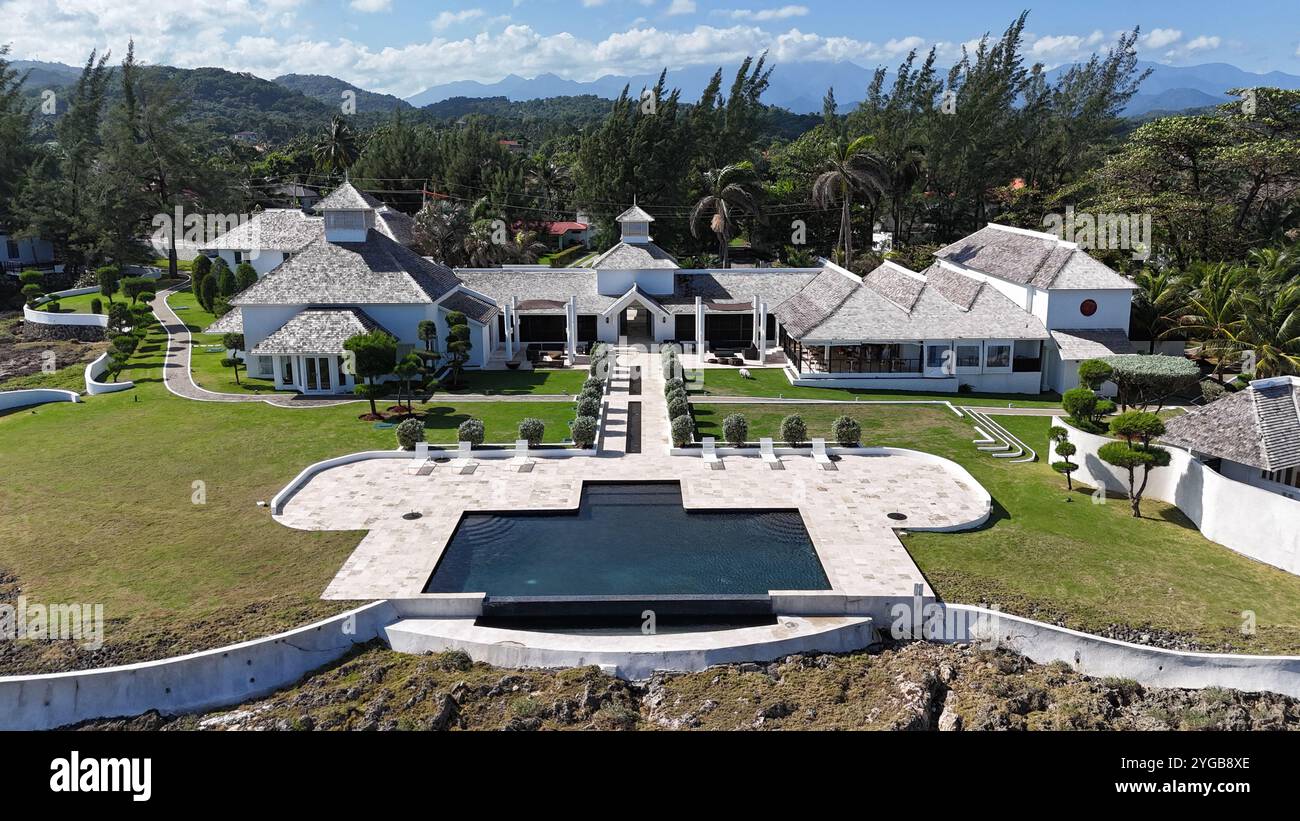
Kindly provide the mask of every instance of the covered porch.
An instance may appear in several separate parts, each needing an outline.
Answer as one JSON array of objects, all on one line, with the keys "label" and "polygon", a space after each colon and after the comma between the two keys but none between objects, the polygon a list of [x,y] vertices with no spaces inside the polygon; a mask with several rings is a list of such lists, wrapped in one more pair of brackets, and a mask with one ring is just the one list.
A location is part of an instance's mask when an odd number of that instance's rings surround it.
[{"label": "covered porch", "polygon": [[346,308],[342,309],[309,309],[295,315],[279,329],[261,341],[248,352],[250,359],[270,363],[270,373],[263,374],[272,379],[277,389],[294,390],[307,395],[350,394],[357,383],[350,353],[344,349],[344,342],[353,335],[384,329],[360,309]]}]

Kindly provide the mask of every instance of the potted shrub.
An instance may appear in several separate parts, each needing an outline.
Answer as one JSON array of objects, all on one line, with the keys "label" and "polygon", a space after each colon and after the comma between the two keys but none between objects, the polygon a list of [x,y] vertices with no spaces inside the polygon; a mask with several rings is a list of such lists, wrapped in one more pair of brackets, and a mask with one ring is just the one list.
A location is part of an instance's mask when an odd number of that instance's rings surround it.
[{"label": "potted shrub", "polygon": [[748,423],[744,414],[732,413],[723,420],[723,437],[732,447],[743,447],[748,437]]},{"label": "potted shrub", "polygon": [[668,403],[668,411],[670,419],[675,419],[682,416],[689,416],[690,412],[690,404],[684,397],[676,397]]},{"label": "potted shrub", "polygon": [[838,445],[842,447],[855,447],[861,442],[861,426],[857,421],[847,416],[842,416],[833,421],[832,428],[832,434]]},{"label": "potted shrub", "polygon": [[800,446],[808,439],[806,425],[799,415],[795,414],[785,417],[782,421],[780,427],[780,438],[790,447],[795,448]]},{"label": "potted shrub", "polygon": [[457,429],[458,441],[470,442],[473,447],[481,446],[485,438],[485,428],[482,421],[474,418],[470,418],[461,423]]},{"label": "potted shrub", "polygon": [[584,449],[590,449],[594,444],[597,434],[597,420],[589,416],[579,416],[570,422],[569,426],[571,438],[577,448]]},{"label": "potted shrub", "polygon": [[414,450],[417,443],[425,440],[425,430],[423,422],[418,419],[411,418],[403,421],[396,426],[395,433],[398,444],[403,450]]},{"label": "potted shrub", "polygon": [[576,416],[589,416],[594,418],[599,416],[601,403],[599,399],[587,396],[580,398],[577,404]]},{"label": "potted shrub", "polygon": [[671,423],[671,436],[674,447],[682,448],[687,446],[692,440],[694,433],[694,425],[693,421],[689,415],[684,415],[673,419]]},{"label": "potted shrub", "polygon": [[523,418],[518,425],[518,438],[523,439],[528,441],[529,447],[538,447],[542,442],[544,437],[545,425],[543,421],[538,418]]}]

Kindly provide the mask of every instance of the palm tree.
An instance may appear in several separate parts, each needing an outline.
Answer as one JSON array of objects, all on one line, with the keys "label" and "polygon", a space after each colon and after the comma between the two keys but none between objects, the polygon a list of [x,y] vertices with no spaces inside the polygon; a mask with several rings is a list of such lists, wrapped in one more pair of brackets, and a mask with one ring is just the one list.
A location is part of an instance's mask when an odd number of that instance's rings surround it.
[{"label": "palm tree", "polygon": [[1262,284],[1280,286],[1285,285],[1292,280],[1295,269],[1300,265],[1300,261],[1294,254],[1282,249],[1273,248],[1251,249],[1248,254],[1248,258],[1255,274]]},{"label": "palm tree", "polygon": [[1294,284],[1265,293],[1252,292],[1243,298],[1244,308],[1239,326],[1231,332],[1231,340],[1243,350],[1249,351],[1254,359],[1254,376],[1259,379],[1288,374],[1300,374],[1300,285]]},{"label": "palm tree", "polygon": [[1154,353],[1157,340],[1163,338],[1175,328],[1186,304],[1186,290],[1180,276],[1170,268],[1155,272],[1144,268],[1134,276],[1134,282],[1138,287],[1134,295],[1134,323],[1147,333],[1150,341],[1148,353]]},{"label": "palm tree", "polygon": [[464,243],[470,228],[470,221],[463,205],[449,200],[430,200],[415,217],[413,231],[417,246],[421,253],[434,258],[451,267],[463,265],[465,256]]},{"label": "palm tree", "polygon": [[1235,337],[1239,333],[1242,322],[1242,313],[1238,293],[1243,277],[1243,270],[1220,264],[1206,269],[1199,287],[1192,293],[1179,319],[1179,327],[1201,343],[1201,357],[1213,356],[1216,361],[1213,377],[1217,380],[1226,358],[1240,352],[1241,348]]},{"label": "palm tree", "polygon": [[350,167],[356,160],[359,154],[356,136],[352,129],[341,115],[335,115],[327,129],[313,147],[313,156],[319,168],[327,173],[339,173]]},{"label": "palm tree", "polygon": [[736,231],[736,220],[737,212],[758,216],[760,212],[761,183],[752,163],[746,161],[707,171],[704,175],[706,193],[695,205],[690,216],[691,231],[695,237],[700,238],[700,227],[705,221],[706,215],[709,228],[718,239],[721,264],[722,268],[728,268],[729,244]]},{"label": "palm tree", "polygon": [[546,209],[557,214],[565,208],[565,198],[563,193],[572,189],[572,178],[568,168],[548,158],[539,157],[531,166],[527,173],[528,182],[541,192]]},{"label": "palm tree", "polygon": [[818,207],[829,208],[837,204],[841,207],[839,244],[843,247],[844,265],[852,263],[852,232],[851,207],[854,194],[861,194],[873,202],[877,202],[890,183],[889,175],[880,157],[870,149],[875,139],[869,135],[852,138],[842,133],[835,140],[824,170],[814,182],[812,190],[813,200]]}]

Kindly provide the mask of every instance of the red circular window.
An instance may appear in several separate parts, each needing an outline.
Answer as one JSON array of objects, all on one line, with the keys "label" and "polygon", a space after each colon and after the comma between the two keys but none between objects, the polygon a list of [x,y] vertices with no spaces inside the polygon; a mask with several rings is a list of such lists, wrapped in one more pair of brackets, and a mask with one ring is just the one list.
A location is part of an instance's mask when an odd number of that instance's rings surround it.
[{"label": "red circular window", "polygon": [[1090,299],[1085,299],[1080,305],[1080,311],[1083,316],[1090,317],[1096,313],[1098,306],[1094,300]]}]

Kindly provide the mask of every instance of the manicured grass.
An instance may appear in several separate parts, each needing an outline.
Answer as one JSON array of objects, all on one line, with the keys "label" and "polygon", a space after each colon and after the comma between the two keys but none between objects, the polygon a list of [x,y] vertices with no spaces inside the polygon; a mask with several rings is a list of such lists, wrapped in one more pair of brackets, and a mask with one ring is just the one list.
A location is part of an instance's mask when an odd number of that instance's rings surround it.
[{"label": "manicured grass", "polygon": [[[120,378],[135,380],[136,389],[0,417],[0,462],[5,476],[21,480],[0,482],[0,571],[13,576],[30,601],[101,603],[108,621],[105,652],[74,662],[83,666],[175,654],[266,634],[351,605],[319,601],[319,595],[364,534],[298,531],[278,525],[256,501],[268,500],[307,464],[344,453],[396,447],[395,432],[357,419],[366,407],[354,403],[330,408],[286,409],[259,403],[226,404],[189,401],[172,396],[160,382],[165,335],[155,327]],[[451,443],[457,424],[471,415],[484,419],[489,441],[514,442],[518,420],[531,415],[546,420],[548,443],[564,439],[573,410],[569,403],[434,401],[427,406],[433,442]],[[48,650],[42,659],[28,664],[40,667],[63,650]],[[195,504],[196,482],[203,482],[203,504]]]},{"label": "manicured grass", "polygon": [[[98,292],[59,298],[58,302],[59,308],[58,313],[74,313],[91,314],[92,301],[99,300],[102,304],[103,312],[107,312],[110,304],[108,299]],[[130,300],[119,294],[114,294],[114,301],[130,304]],[[47,303],[37,309],[48,312],[52,303]]]},{"label": "manicured grass", "polygon": [[[955,534],[915,533],[904,537],[905,544],[938,593],[949,601],[997,604],[1008,612],[1061,622],[1083,630],[1103,631],[1113,623],[1192,634],[1205,645],[1262,653],[1300,652],[1300,578],[1241,556],[1204,538],[1174,506],[1145,500],[1142,519],[1131,518],[1125,499],[1112,498],[1102,505],[1093,504],[1090,489],[1067,492],[1064,480],[1044,462],[1012,464],[975,450],[970,425],[944,408],[869,406],[757,406],[696,404],[696,417],[703,434],[720,436],[721,419],[733,411],[747,415],[751,440],[778,435],[780,418],[793,412],[802,415],[813,435],[829,434],[829,421],[844,412],[862,424],[864,444],[906,447],[938,454],[964,465],[994,498],[992,523],[976,531]],[[1033,447],[1045,449],[1048,417],[998,416],[998,421]],[[1242,611],[1254,611],[1258,621],[1258,636],[1241,636]]]},{"label": "manicured grass", "polygon": [[292,394],[296,392],[277,390],[272,380],[250,377],[245,369],[241,366],[237,383],[232,369],[221,364],[228,354],[222,344],[222,335],[194,333],[191,337],[191,377],[198,386],[207,390],[225,393],[263,394],[276,393]]},{"label": "manicured grass", "polygon": [[541,369],[529,371],[495,370],[479,371],[466,371],[462,376],[460,386],[454,389],[439,389],[452,394],[461,393],[515,395],[575,395],[581,392],[583,384],[590,374],[584,369]]},{"label": "manicured grass", "polygon": [[750,368],[751,379],[743,379],[736,368],[705,368],[703,372],[703,387],[697,396],[757,397],[799,399],[854,400],[897,400],[918,399],[948,401],[959,405],[1039,408],[1060,406],[1060,398],[1055,394],[1047,393],[1036,396],[1015,394],[949,393],[889,391],[883,390],[796,387],[790,384],[781,368]]},{"label": "manicured grass", "polygon": [[199,305],[195,296],[187,288],[169,295],[166,302],[192,333],[200,333],[215,321],[216,317]]}]

